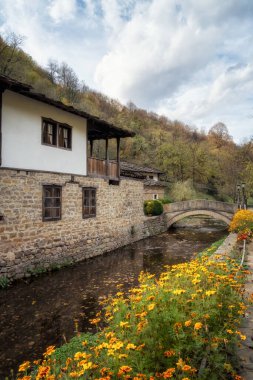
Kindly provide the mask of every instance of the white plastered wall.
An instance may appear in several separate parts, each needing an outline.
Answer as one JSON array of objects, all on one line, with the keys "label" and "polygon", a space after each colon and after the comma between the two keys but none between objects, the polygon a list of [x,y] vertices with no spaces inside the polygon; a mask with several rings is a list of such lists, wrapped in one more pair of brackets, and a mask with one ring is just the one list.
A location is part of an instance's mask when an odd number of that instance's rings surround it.
[{"label": "white plastered wall", "polygon": [[[67,173],[87,175],[87,121],[83,118],[56,108],[52,106],[6,90],[3,94],[2,115],[2,166],[10,168],[40,170]],[[41,144],[42,126],[42,117],[50,118],[56,121],[69,124],[72,128],[72,150],[68,150],[45,145]]]}]

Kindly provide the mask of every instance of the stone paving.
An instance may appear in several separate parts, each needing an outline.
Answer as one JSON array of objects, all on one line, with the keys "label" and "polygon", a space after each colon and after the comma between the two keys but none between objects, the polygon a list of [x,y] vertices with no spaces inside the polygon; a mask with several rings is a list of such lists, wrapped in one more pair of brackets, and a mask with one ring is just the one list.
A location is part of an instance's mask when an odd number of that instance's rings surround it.
[{"label": "stone paving", "polygon": [[[253,380],[253,307],[251,304],[247,310],[240,329],[241,333],[247,337],[245,341],[241,341],[241,345],[238,349],[238,352],[241,370],[241,375],[244,380]],[[246,296],[250,296],[253,292],[253,241],[247,245],[247,255],[245,261],[245,263],[248,267],[251,273],[247,277],[245,286]]]}]

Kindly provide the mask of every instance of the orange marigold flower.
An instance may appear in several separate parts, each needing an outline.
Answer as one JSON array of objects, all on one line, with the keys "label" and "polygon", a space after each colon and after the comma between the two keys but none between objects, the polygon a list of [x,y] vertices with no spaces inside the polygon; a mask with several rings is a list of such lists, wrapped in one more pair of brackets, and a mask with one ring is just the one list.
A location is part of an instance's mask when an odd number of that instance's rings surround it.
[{"label": "orange marigold flower", "polygon": [[187,327],[189,327],[191,325],[192,321],[190,320],[187,321],[183,324]]},{"label": "orange marigold flower", "polygon": [[101,320],[101,318],[96,318],[89,320],[90,324],[98,324]]},{"label": "orange marigold flower", "polygon": [[164,372],[163,371],[162,375],[164,379],[171,378],[173,377],[173,373],[175,372],[175,368],[169,368]]},{"label": "orange marigold flower", "polygon": [[31,376],[25,376],[21,378],[16,379],[19,380],[31,380],[32,379]]},{"label": "orange marigold flower", "polygon": [[165,351],[164,354],[165,357],[170,357],[175,355],[175,351],[173,350],[167,350],[169,351]]},{"label": "orange marigold flower", "polygon": [[195,323],[194,328],[194,330],[200,330],[203,326],[204,325],[200,322],[196,322],[198,323]]},{"label": "orange marigold flower", "polygon": [[44,354],[42,355],[45,357],[52,355],[53,352],[54,354],[55,350],[55,346],[52,345],[52,346],[47,347],[47,348]]},{"label": "orange marigold flower", "polygon": [[132,368],[129,366],[122,366],[119,368],[118,375],[119,376],[120,376],[127,373],[132,371]]},{"label": "orange marigold flower", "polygon": [[181,368],[183,369],[181,370],[186,372],[191,370],[191,366],[187,365],[185,365]]},{"label": "orange marigold flower", "polygon": [[30,361],[27,361],[23,363],[19,366],[18,372],[25,372],[30,366]]},{"label": "orange marigold flower", "polygon": [[38,374],[37,372],[36,380],[42,379],[48,375],[49,375],[50,369],[50,367],[48,366],[40,366],[38,369]]}]

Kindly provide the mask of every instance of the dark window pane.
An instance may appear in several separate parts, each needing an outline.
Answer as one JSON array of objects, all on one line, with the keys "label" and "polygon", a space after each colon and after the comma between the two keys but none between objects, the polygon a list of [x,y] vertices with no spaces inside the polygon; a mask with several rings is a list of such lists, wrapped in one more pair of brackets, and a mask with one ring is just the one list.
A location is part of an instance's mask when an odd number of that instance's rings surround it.
[{"label": "dark window pane", "polygon": [[93,216],[93,218],[96,214],[96,189],[88,188],[83,188],[83,216],[84,218]]},{"label": "dark window pane", "polygon": [[43,121],[42,129],[43,127],[42,134],[42,139],[43,143],[52,145],[56,146],[57,141],[56,136],[57,138],[57,124],[51,123],[47,121]]},{"label": "dark window pane", "polygon": [[71,128],[61,126],[60,124],[59,126],[59,142],[58,140],[59,147],[67,148],[70,149],[71,147]]},{"label": "dark window pane", "polygon": [[53,207],[54,205],[53,199],[47,198],[45,198],[45,204],[44,202],[45,206],[46,207]]},{"label": "dark window pane", "polygon": [[43,219],[46,220],[50,220],[61,219],[61,187],[52,185],[53,186],[44,186],[43,193]]},{"label": "dark window pane", "polygon": [[54,190],[54,197],[60,197],[61,192],[61,188],[57,187],[55,187]]}]

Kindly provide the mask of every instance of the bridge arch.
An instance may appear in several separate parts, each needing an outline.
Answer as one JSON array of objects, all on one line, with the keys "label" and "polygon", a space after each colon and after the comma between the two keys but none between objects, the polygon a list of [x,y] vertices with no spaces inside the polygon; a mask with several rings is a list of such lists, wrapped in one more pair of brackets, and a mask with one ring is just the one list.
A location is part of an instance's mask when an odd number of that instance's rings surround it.
[{"label": "bridge arch", "polygon": [[167,228],[169,228],[175,223],[187,217],[193,216],[204,215],[209,216],[213,218],[221,221],[228,225],[230,224],[231,218],[226,215],[221,214],[217,212],[208,210],[193,210],[189,211],[184,211],[172,216],[171,218],[169,214],[167,214]]}]

